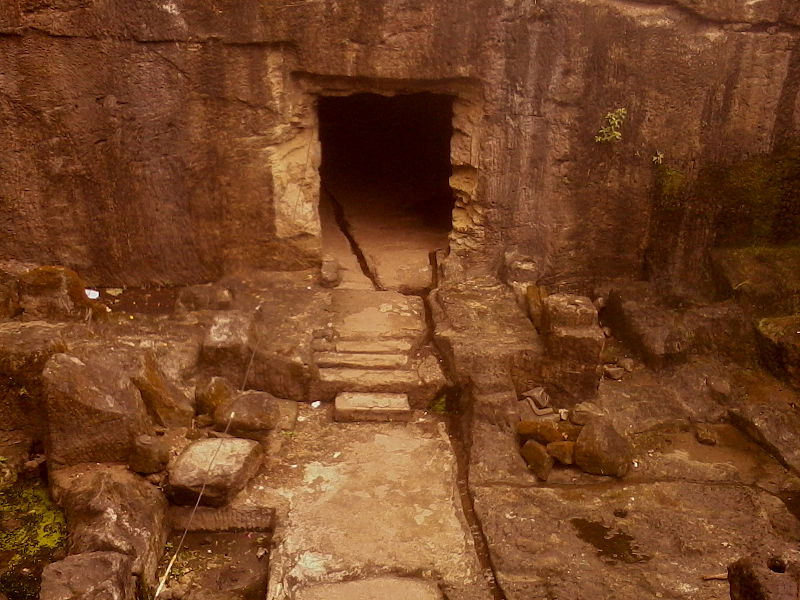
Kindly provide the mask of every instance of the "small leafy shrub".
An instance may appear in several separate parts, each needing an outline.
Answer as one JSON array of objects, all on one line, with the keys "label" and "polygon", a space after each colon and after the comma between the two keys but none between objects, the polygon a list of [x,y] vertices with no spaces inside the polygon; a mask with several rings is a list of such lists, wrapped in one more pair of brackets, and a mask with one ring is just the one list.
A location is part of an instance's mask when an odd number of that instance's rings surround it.
[{"label": "small leafy shrub", "polygon": [[607,113],[604,118],[604,124],[599,130],[594,139],[596,143],[610,143],[620,141],[622,137],[621,127],[627,115],[627,110],[624,108],[618,108],[615,110]]}]

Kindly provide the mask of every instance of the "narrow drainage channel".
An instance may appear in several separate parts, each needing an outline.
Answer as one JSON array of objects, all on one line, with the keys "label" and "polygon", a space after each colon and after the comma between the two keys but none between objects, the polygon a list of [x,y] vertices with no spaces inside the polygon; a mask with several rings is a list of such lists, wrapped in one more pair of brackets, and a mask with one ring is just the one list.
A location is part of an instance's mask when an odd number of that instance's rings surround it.
[{"label": "narrow drainage channel", "polygon": [[[476,514],[472,497],[469,491],[468,478],[469,458],[461,435],[462,431],[459,422],[461,415],[452,409],[461,405],[457,398],[462,392],[456,387],[448,394],[446,406],[445,422],[449,438],[456,458],[457,470],[457,486],[463,514],[472,537],[481,572],[492,596],[493,600],[507,600],[497,581],[495,568],[490,555],[488,543]],[[426,340],[435,351],[441,367],[449,381],[456,381],[444,360],[435,340],[435,322],[430,302],[430,292],[438,286],[438,267],[435,251],[430,254],[432,270],[432,289],[421,296],[424,307],[427,333]]]},{"label": "narrow drainage channel", "polygon": [[461,429],[459,423],[460,415],[456,413],[447,413],[446,418],[447,431],[456,457],[457,465],[457,485],[463,513],[472,536],[481,571],[492,596],[493,600],[507,600],[497,581],[495,568],[489,550],[488,542],[484,534],[474,508],[473,500],[469,491],[468,480],[468,467],[469,459],[460,434]]},{"label": "narrow drainage channel", "polygon": [[330,200],[333,210],[336,223],[338,227],[347,240],[350,247],[351,251],[356,258],[363,274],[369,279],[376,290],[384,290],[378,283],[376,275],[370,269],[365,256],[352,233],[343,206],[328,189],[323,188],[323,193],[325,193]]}]

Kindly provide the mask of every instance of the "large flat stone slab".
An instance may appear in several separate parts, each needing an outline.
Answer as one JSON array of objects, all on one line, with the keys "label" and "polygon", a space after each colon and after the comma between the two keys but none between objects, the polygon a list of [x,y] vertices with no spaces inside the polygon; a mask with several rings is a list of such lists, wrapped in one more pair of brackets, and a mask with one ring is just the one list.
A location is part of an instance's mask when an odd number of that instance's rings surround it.
[{"label": "large flat stone slab", "polygon": [[442,600],[442,595],[435,584],[415,579],[408,579],[392,577],[381,577],[371,579],[313,586],[299,591],[294,600]]},{"label": "large flat stone slab", "polygon": [[[490,599],[483,582],[471,535],[465,522],[456,488],[456,462],[446,432],[432,423],[412,423],[402,427],[383,423],[331,424],[322,411],[301,405],[301,418],[294,435],[284,443],[280,460],[251,483],[241,497],[252,504],[275,502],[276,497],[287,504],[279,518],[271,560],[269,600],[323,597],[295,595],[312,586],[373,576],[376,572],[421,575],[459,592],[451,598]],[[411,600],[415,595],[400,596]]]},{"label": "large flat stone slab", "polygon": [[378,340],[372,341],[358,340],[352,341],[342,340],[338,340],[335,344],[336,351],[340,353],[370,353],[375,354],[386,353],[390,354],[403,353],[411,352],[412,346],[407,340]]},{"label": "large flat stone slab", "polygon": [[426,329],[423,303],[421,298],[403,295],[397,292],[383,291],[334,290],[332,294],[332,306],[334,314],[333,326],[339,340],[364,340],[372,342],[379,340],[406,340],[417,346],[422,342]]},{"label": "large flat stone slab", "polygon": [[360,393],[356,392],[344,392],[337,395],[334,407],[334,420],[342,422],[365,421],[409,421],[413,415],[408,402],[408,396],[403,394]]},{"label": "large flat stone slab", "polygon": [[396,369],[405,367],[408,363],[408,356],[403,354],[373,353],[354,353],[320,352],[315,355],[315,363],[321,367],[342,367],[357,368],[380,369]]}]

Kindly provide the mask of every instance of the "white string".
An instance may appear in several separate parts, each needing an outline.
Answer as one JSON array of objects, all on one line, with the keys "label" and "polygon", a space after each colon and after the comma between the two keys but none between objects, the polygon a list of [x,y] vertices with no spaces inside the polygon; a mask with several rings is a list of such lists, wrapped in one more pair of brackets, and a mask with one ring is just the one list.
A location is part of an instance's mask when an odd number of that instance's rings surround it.
[{"label": "white string", "polygon": [[[219,452],[222,446],[223,438],[219,438],[219,443],[209,462],[206,472],[206,478],[202,485],[194,506],[175,552],[169,562],[165,572],[160,581],[153,598],[156,600],[163,589],[176,560],[181,550],[198,508],[207,484],[208,477]],[[223,434],[227,434],[236,412],[231,412]]]}]

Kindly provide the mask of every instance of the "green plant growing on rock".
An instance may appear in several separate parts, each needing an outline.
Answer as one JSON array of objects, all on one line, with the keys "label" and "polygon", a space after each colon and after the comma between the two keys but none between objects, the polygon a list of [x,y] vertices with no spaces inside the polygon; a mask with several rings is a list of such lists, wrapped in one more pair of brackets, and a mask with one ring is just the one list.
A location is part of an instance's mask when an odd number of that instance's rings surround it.
[{"label": "green plant growing on rock", "polygon": [[622,137],[621,127],[627,115],[627,110],[624,108],[618,108],[607,113],[604,118],[604,124],[599,130],[594,139],[596,143],[611,143],[621,141]]},{"label": "green plant growing on rock", "polygon": [[438,414],[445,414],[447,411],[447,399],[445,394],[440,394],[431,404],[429,410],[430,412]]}]

